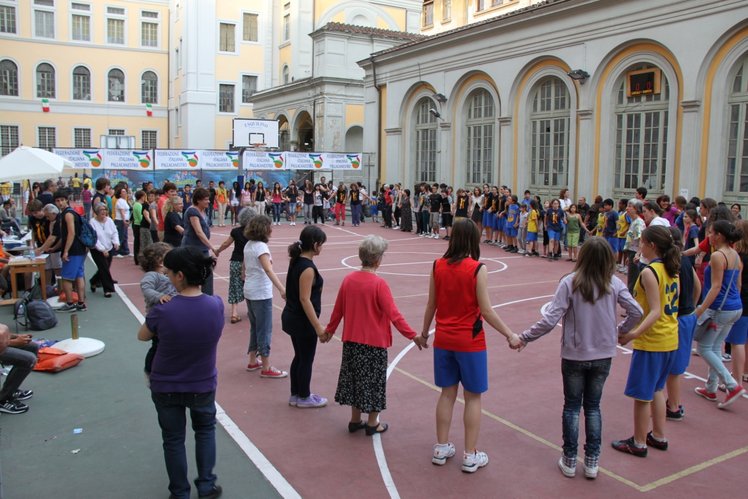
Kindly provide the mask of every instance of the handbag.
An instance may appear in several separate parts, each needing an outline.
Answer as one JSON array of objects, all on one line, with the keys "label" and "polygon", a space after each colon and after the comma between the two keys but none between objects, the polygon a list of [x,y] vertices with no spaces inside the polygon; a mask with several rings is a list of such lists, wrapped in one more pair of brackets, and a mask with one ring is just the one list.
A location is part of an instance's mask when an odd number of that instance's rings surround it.
[{"label": "handbag", "polygon": [[[693,340],[698,342],[702,341],[709,329],[716,329],[716,324],[714,324],[713,318],[715,310],[710,309],[706,309],[698,319],[695,327]],[[721,304],[715,312],[721,312],[724,305],[729,294],[732,284],[732,280],[730,280]]]}]

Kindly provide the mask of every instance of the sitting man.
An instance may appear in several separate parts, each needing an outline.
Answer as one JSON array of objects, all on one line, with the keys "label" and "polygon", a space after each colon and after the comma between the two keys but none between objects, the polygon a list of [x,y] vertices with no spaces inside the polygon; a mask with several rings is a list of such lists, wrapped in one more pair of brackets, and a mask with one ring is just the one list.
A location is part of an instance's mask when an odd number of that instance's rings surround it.
[{"label": "sitting man", "polygon": [[[33,390],[20,390],[20,386],[36,364],[37,360],[38,345],[31,341],[31,335],[21,335],[11,334],[6,324],[0,324],[0,363],[12,366],[6,378],[5,382],[0,390],[0,412],[10,414],[20,414],[28,411],[29,407],[21,401],[30,399],[33,395]],[[6,343],[7,347],[2,349]]]}]

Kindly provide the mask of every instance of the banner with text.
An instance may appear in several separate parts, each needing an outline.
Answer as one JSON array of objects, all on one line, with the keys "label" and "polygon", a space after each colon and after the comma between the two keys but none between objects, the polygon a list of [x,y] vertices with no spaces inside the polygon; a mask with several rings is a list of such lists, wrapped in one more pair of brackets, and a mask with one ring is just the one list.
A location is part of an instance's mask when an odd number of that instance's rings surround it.
[{"label": "banner with text", "polygon": [[245,169],[266,170],[288,169],[293,170],[360,170],[362,153],[323,153],[301,152],[279,152],[245,151],[243,158]]},{"label": "banner with text", "polygon": [[101,149],[91,148],[89,149],[53,149],[53,152],[71,161],[76,169],[106,169],[129,170],[141,170],[153,168],[153,150],[109,149]]}]

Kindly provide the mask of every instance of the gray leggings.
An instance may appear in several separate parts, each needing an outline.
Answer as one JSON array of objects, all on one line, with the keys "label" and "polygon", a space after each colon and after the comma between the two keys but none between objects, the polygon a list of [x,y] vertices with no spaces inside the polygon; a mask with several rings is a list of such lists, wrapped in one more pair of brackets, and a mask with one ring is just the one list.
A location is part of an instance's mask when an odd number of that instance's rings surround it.
[{"label": "gray leggings", "polygon": [[313,204],[304,204],[303,206],[303,210],[304,222],[307,223],[311,223],[312,221]]}]

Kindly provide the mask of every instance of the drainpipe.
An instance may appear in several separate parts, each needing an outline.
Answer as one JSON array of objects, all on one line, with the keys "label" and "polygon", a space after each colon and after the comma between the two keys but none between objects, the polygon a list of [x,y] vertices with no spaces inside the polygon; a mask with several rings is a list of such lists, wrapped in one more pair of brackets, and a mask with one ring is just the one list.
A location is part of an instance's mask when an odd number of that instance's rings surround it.
[{"label": "drainpipe", "polygon": [[381,88],[377,83],[375,61],[372,55],[369,59],[372,65],[373,83],[378,94],[377,105],[378,105],[377,112],[377,137],[376,158],[377,176],[375,187],[378,188],[382,175],[382,171],[381,169],[382,165],[381,156],[382,136],[380,128],[381,127],[382,113]]}]

